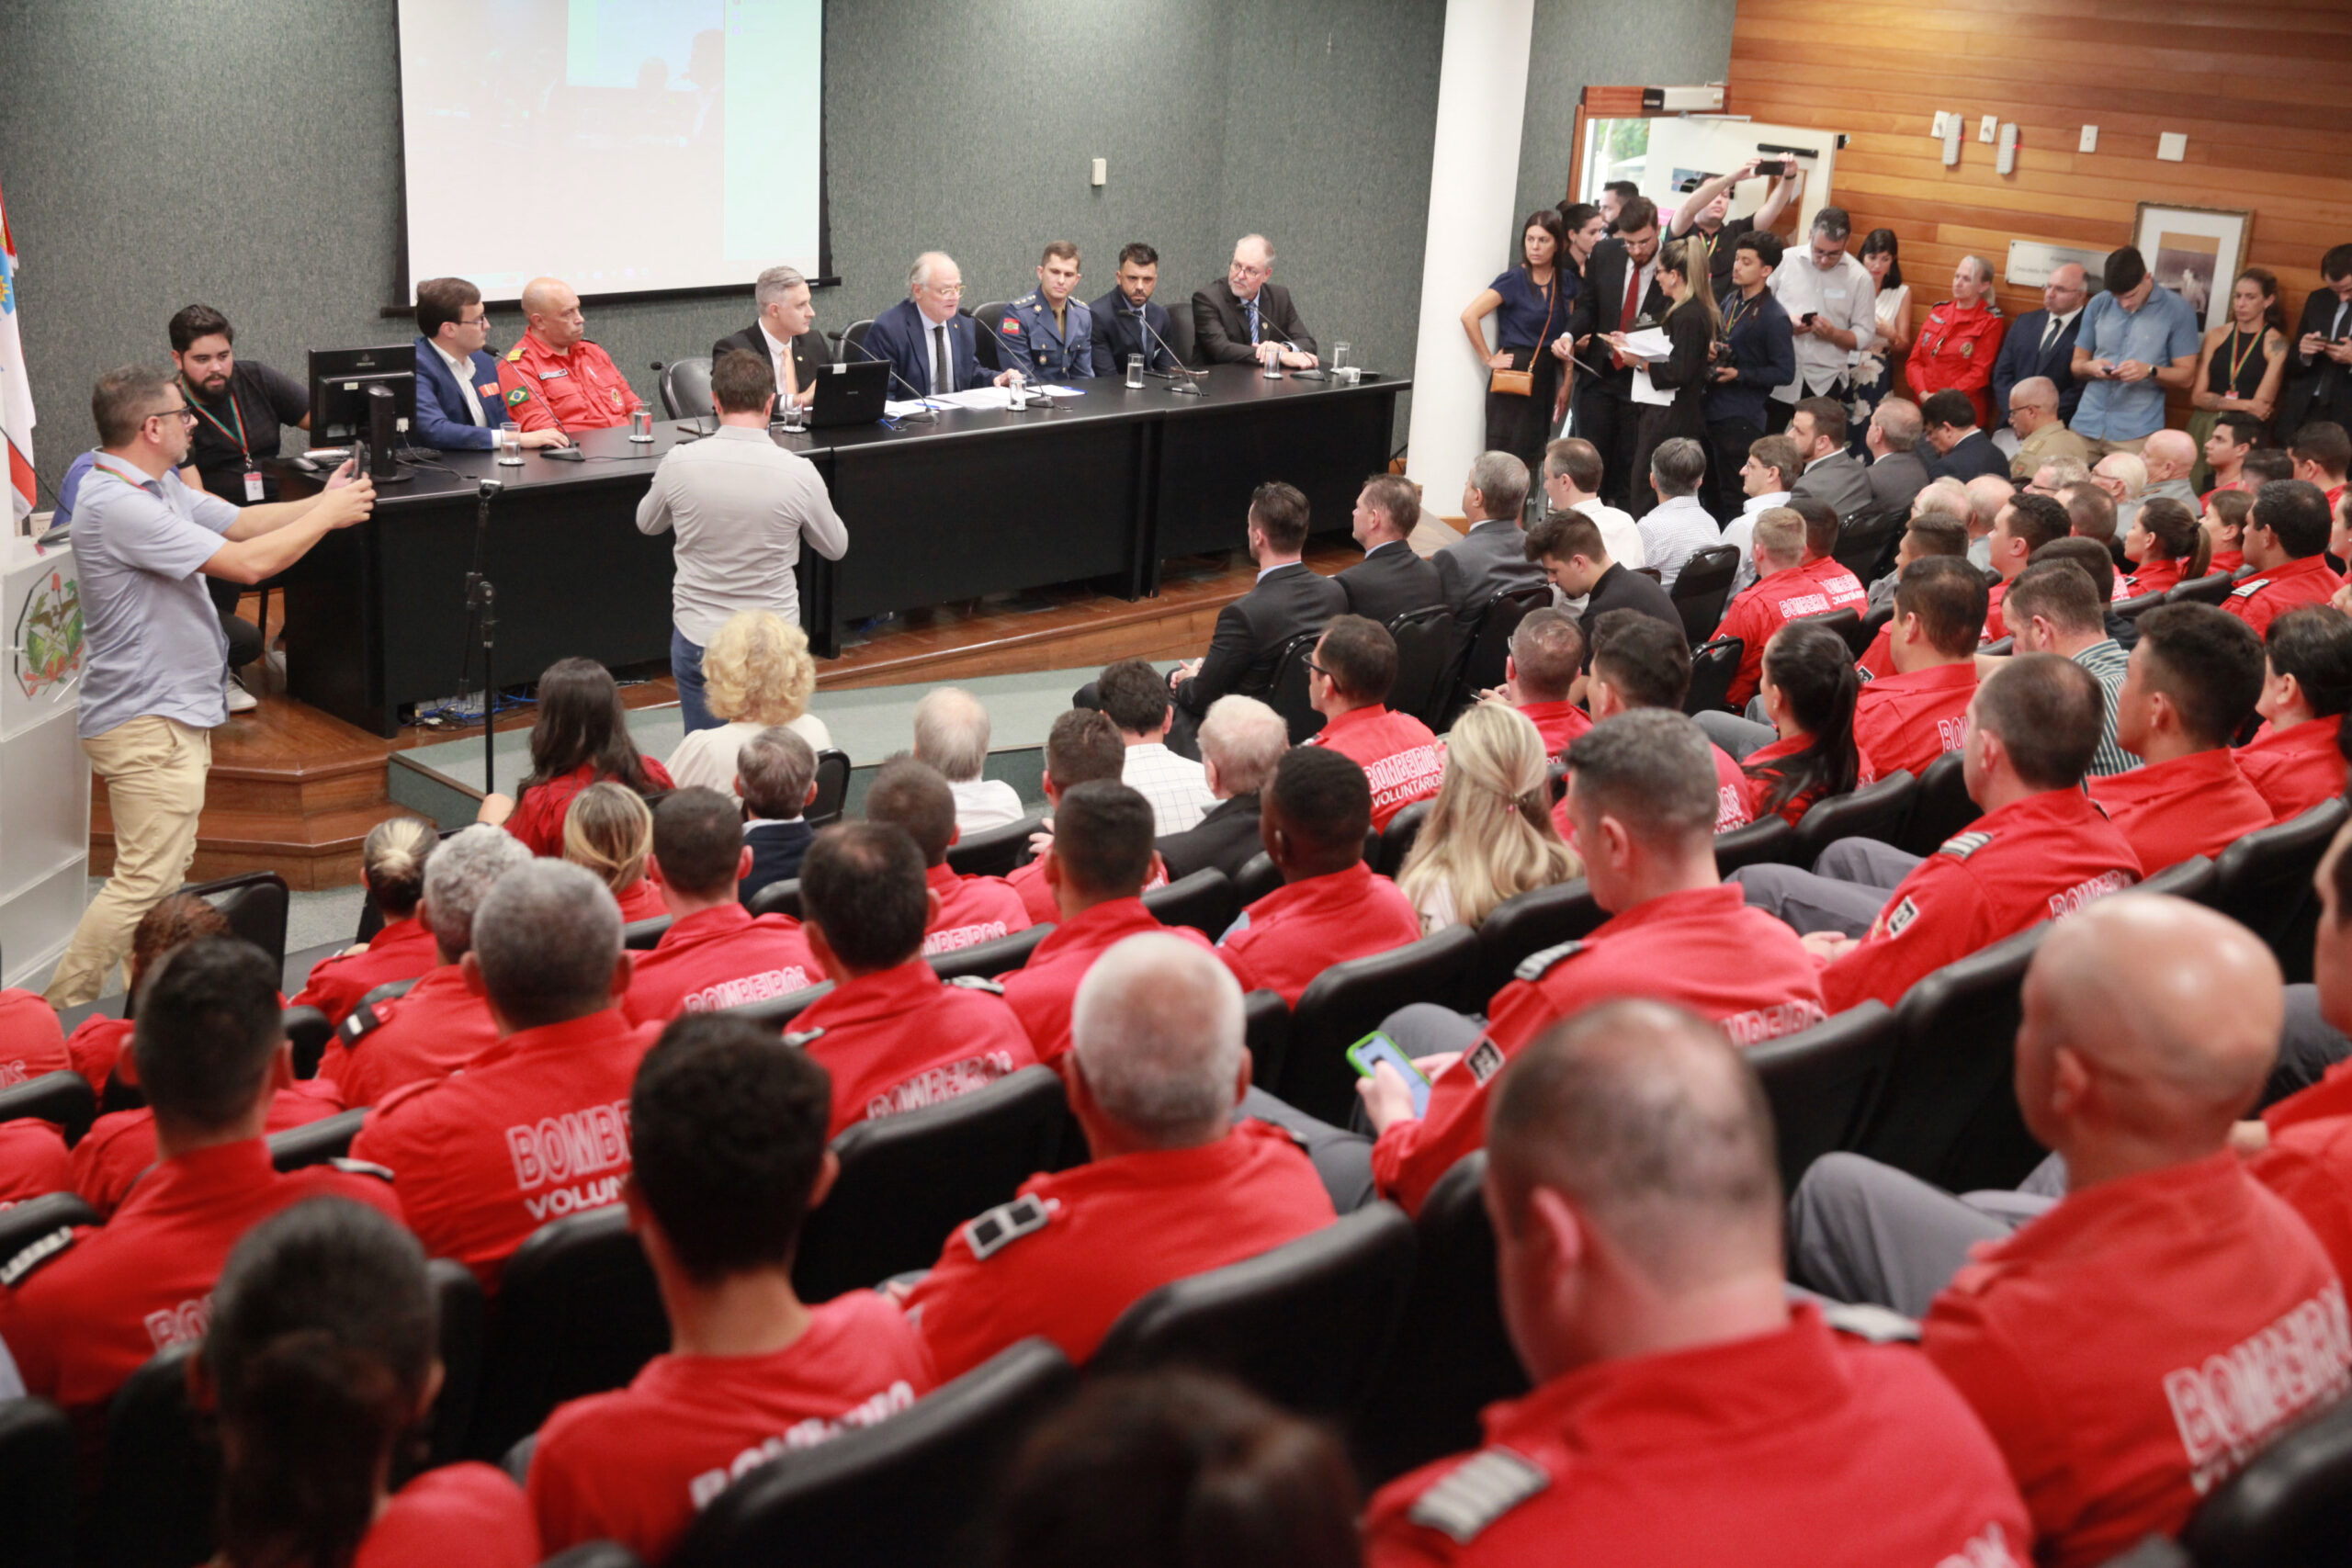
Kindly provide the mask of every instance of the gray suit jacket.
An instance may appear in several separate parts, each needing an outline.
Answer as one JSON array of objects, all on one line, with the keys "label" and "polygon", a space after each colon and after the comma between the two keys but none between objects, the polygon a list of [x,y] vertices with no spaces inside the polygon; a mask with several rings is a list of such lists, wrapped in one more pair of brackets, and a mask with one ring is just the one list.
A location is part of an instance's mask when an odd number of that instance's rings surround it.
[{"label": "gray suit jacket", "polygon": [[1838,452],[1808,468],[1791,488],[1792,499],[1815,498],[1834,508],[1842,523],[1872,506],[1872,493],[1866,468],[1849,452]]},{"label": "gray suit jacket", "polygon": [[1919,491],[1930,481],[1925,463],[1916,451],[1896,451],[1873,460],[1865,472],[1874,509],[1881,513],[1898,513],[1907,514]]},{"label": "gray suit jacket", "polygon": [[1458,620],[1466,621],[1474,617],[1498,591],[1542,584],[1545,581],[1541,566],[1525,558],[1526,532],[1510,520],[1488,520],[1476,524],[1463,539],[1440,550],[1430,559],[1437,570],[1444,601],[1453,607]]}]

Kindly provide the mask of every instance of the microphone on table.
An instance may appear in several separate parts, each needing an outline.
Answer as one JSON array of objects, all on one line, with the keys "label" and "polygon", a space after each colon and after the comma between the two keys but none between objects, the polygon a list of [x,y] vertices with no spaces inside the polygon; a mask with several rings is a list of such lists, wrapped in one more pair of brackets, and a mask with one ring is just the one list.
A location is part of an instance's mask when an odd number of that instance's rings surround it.
[{"label": "microphone on table", "polygon": [[1182,358],[1150,325],[1145,306],[1131,305],[1132,310],[1141,331],[1170,358],[1172,369],[1157,373],[1170,377],[1172,395],[1203,396],[1196,378],[1202,374],[1185,366]]},{"label": "microphone on table", "polygon": [[917,412],[897,416],[909,423],[936,423],[936,419],[926,400],[928,395],[916,389],[901,376],[888,359],[866,348],[862,339],[854,343],[844,335],[843,344],[854,347],[869,360],[884,365],[890,379],[908,390],[918,403],[922,405]]},{"label": "microphone on table", "polygon": [[[1013,362],[1000,367],[1016,376],[1020,384],[1026,385],[1030,373],[1027,352],[1016,347],[999,329],[981,320],[975,314],[971,318],[978,327],[989,333],[1004,353],[1012,355]],[[1020,400],[1012,406],[1022,409],[1027,408],[1026,392],[1016,392]],[[1050,400],[1041,391],[1038,395],[1041,403],[1050,406]]]}]

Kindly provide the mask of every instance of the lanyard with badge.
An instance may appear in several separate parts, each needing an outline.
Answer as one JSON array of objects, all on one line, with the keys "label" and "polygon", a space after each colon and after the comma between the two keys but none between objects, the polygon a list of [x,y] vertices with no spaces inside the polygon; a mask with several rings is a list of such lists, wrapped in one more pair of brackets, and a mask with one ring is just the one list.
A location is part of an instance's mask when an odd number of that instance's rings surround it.
[{"label": "lanyard with badge", "polygon": [[243,459],[243,481],[246,504],[256,503],[265,500],[265,481],[251,451],[232,378],[227,386],[228,397],[235,424],[234,433],[198,400],[193,389],[187,386],[183,377],[183,389],[190,407],[223,436],[235,442]]}]

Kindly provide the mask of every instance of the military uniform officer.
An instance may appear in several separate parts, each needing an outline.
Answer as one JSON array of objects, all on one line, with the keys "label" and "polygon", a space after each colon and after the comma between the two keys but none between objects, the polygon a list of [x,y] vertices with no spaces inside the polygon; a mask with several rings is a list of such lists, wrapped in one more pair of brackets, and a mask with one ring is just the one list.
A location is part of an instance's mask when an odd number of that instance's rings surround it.
[{"label": "military uniform officer", "polygon": [[521,297],[527,324],[526,333],[499,361],[499,385],[507,417],[526,431],[557,428],[571,431],[623,425],[641,402],[606,352],[584,337],[584,323],[576,293],[560,279],[542,277],[527,285]]},{"label": "military uniform officer", "polygon": [[1938,391],[1957,390],[1968,396],[1975,410],[1977,425],[1987,430],[1996,425],[1990,384],[2008,323],[1992,299],[1993,271],[1987,263],[1973,255],[1960,261],[1953,281],[1954,298],[1935,305],[1919,332],[1907,361],[1907,378],[1920,401]]},{"label": "military uniform officer", "polygon": [[1022,370],[1031,380],[1057,380],[1111,373],[1094,364],[1092,319],[1088,306],[1071,297],[1080,276],[1080,254],[1074,243],[1057,240],[1046,246],[1036,272],[1040,288],[1008,307],[1000,328],[1000,351],[1007,355],[1005,368]]}]

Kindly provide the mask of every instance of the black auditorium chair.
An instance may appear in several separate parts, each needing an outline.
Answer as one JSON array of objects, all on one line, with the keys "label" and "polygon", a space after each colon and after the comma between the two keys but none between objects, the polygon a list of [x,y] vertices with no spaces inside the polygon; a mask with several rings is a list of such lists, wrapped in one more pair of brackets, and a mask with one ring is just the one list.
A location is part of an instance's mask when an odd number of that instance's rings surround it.
[{"label": "black auditorium chair", "polygon": [[1796,829],[1776,813],[1758,820],[1714,836],[1713,848],[1719,875],[1727,878],[1735,871],[1747,865],[1787,863],[1794,859]]},{"label": "black auditorium chair", "polygon": [[1130,1305],[1108,1331],[1089,1367],[1089,1376],[1136,1371],[1174,1364],[1193,1365],[1231,1375],[1288,1408],[1308,1415],[1337,1416],[1355,1404],[1389,1347],[1412,1279],[1415,1244],[1413,1224],[1393,1204],[1376,1201],[1299,1239],[1257,1257],[1165,1284]]},{"label": "black auditorium chair", "polygon": [[2134,622],[2142,615],[2166,603],[2169,596],[2169,591],[2161,589],[2153,592],[2117,602],[2110,606],[2115,613]]},{"label": "black auditorium chair", "polygon": [[1239,907],[1244,908],[1284,886],[1284,879],[1267,853],[1261,852],[1244,863],[1235,882]]},{"label": "black auditorium chair", "polygon": [[62,1069],[0,1089],[0,1122],[36,1118],[59,1124],[68,1145],[77,1143],[88,1130],[96,1114],[96,1099],[85,1077],[71,1069]]},{"label": "black auditorium chair", "polygon": [[186,886],[180,890],[196,894],[219,909],[231,926],[232,934],[261,948],[278,968],[284,965],[290,895],[286,879],[273,872],[254,872]]},{"label": "black auditorium chair", "polygon": [[1287,1057],[1290,1011],[1281,994],[1265,988],[1249,992],[1244,998],[1245,1040],[1252,1060],[1252,1082],[1261,1086],[1278,1083]]},{"label": "black auditorium chair", "polygon": [[2211,906],[2215,899],[2218,884],[2218,874],[2213,862],[2201,854],[2177,863],[2145,879],[2138,887],[2139,891],[2165,894]]},{"label": "black auditorium chair", "polygon": [[0,1403],[0,1519],[6,1519],[9,1561],[19,1568],[71,1568],[75,1518],[75,1443],[74,1427],[62,1410],[47,1400],[28,1397]]},{"label": "black auditorium chair", "polygon": [[479,1396],[485,1353],[487,1310],[481,1286],[469,1269],[453,1259],[435,1258],[426,1262],[427,1283],[435,1305],[438,1352],[443,1365],[443,1381],[434,1406],[429,1429],[428,1467],[454,1462],[465,1457],[465,1442]]},{"label": "black auditorium chair", "polygon": [[845,363],[870,361],[878,356],[865,347],[865,338],[873,324],[873,318],[863,318],[849,324],[841,334],[839,361]]},{"label": "black auditorium chair", "polygon": [[1948,753],[1930,764],[1920,777],[1909,813],[1894,843],[1900,849],[1923,857],[1933,853],[1952,836],[1963,830],[1983,813],[1967,793],[1961,753]]},{"label": "black auditorium chair", "polygon": [[1143,895],[1143,905],[1166,927],[1189,927],[1215,941],[1232,922],[1240,908],[1231,881],[1217,868],[1207,867]]},{"label": "black auditorium chair", "polygon": [[1414,1275],[1392,1345],[1360,1406],[1348,1420],[1351,1449],[1368,1488],[1448,1454],[1476,1449],[1482,1441],[1477,1414],[1487,1404],[1524,1394],[1531,1385],[1509,1341],[1501,1317],[1496,1281],[1496,1242],[1481,1197],[1487,1156],[1482,1148],[1463,1157],[1430,1188],[1415,1223],[1417,1244]]},{"label": "black auditorium chair", "polygon": [[1683,622],[1687,638],[1694,649],[1711,637],[1721,620],[1740,565],[1740,551],[1735,546],[1720,545],[1697,550],[1684,563],[1669,593]]},{"label": "black auditorium chair", "polygon": [[1736,674],[1745,646],[1744,639],[1734,636],[1693,643],[1691,681],[1686,694],[1683,709],[1687,716],[1726,709],[1729,686]]},{"label": "black auditorium chair", "polygon": [[651,367],[659,376],[658,389],[668,418],[674,419],[700,419],[712,409],[711,382],[713,362],[709,356],[697,355],[673,360],[665,364],[657,362]]},{"label": "black auditorium chair", "polygon": [[1497,590],[1476,613],[1461,639],[1454,665],[1455,672],[1439,720],[1430,720],[1433,728],[1443,731],[1459,712],[1476,699],[1478,693],[1503,682],[1510,642],[1521,621],[1534,610],[1552,604],[1552,590],[1544,583],[1522,587]]},{"label": "black auditorium chair", "polygon": [[1819,800],[1806,811],[1796,826],[1792,863],[1810,867],[1827,845],[1844,837],[1862,837],[1893,843],[1908,816],[1918,784],[1908,771],[1897,769],[1874,783],[1849,793]]},{"label": "black auditorium chair", "polygon": [[314,1007],[305,1005],[285,1009],[282,1014],[282,1027],[291,1048],[295,1075],[299,1078],[313,1077],[326,1047],[333,1038],[334,1027],[323,1011]]},{"label": "black auditorium chair", "polygon": [[1377,834],[1376,847],[1371,858],[1372,868],[1376,874],[1394,878],[1404,864],[1434,803],[1432,797],[1407,805],[1395,814],[1385,829]]},{"label": "black auditorium chair", "polygon": [[1078,1376],[1058,1348],[1041,1337],[1018,1343],[889,1418],[782,1456],[748,1472],[702,1511],[671,1559],[672,1568],[769,1568],[786,1562],[815,1568],[956,1568],[984,1559],[987,1542],[979,1535],[1001,1496],[1002,1474],[1030,1429],[1072,1393]]},{"label": "black auditorium chair", "polygon": [[926,960],[942,979],[950,980],[965,976],[987,978],[1023,966],[1035,948],[1057,928],[1051,922],[1036,924],[997,939],[955,951],[930,955]]},{"label": "black auditorium chair", "polygon": [[1567,942],[1581,940],[1611,918],[1594,900],[1586,880],[1579,878],[1518,895],[1497,905],[1476,929],[1476,952],[1461,1001],[1467,1010],[1483,1012],[1494,994],[1513,978],[1516,968],[1532,954]]},{"label": "black auditorium chair", "polygon": [[1906,514],[1901,512],[1881,512],[1859,514],[1848,519],[1833,549],[1833,558],[1866,584],[1883,574],[1879,565],[1907,524]]},{"label": "black auditorium chair", "polygon": [[829,980],[783,996],[746,1004],[724,1010],[751,1018],[755,1021],[782,1032],[790,1030],[800,1013],[834,988],[834,983]]},{"label": "black auditorium chair", "polygon": [[799,880],[796,877],[770,882],[752,896],[747,906],[748,911],[755,917],[772,914],[782,914],[796,919],[800,919],[802,910]]},{"label": "black auditorium chair", "polygon": [[2236,1474],[2221,1483],[2191,1516],[2180,1537],[2197,1568],[2331,1568],[2352,1561],[2352,1400],[2342,1400],[2270,1439]]},{"label": "black auditorium chair", "polygon": [[673,914],[663,914],[626,923],[622,930],[624,947],[631,952],[646,952],[656,948],[674,919]]},{"label": "black auditorium chair", "polygon": [[213,1509],[219,1483],[218,1450],[200,1436],[189,1396],[187,1362],[198,1347],[192,1339],[165,1348],[142,1365],[113,1396],[106,1415],[103,1468],[96,1514],[96,1561],[106,1568],[181,1568],[208,1561],[213,1553]]},{"label": "black auditorium chair", "polygon": [[[1894,612],[1894,605],[1891,602],[1863,615],[1862,623],[1865,638],[1861,649],[1857,651],[1857,660],[1868,649],[1870,644],[1892,621]],[[1872,672],[1876,677],[1894,673],[1892,670]]]},{"label": "black auditorium chair", "polygon": [[368,1111],[365,1107],[346,1111],[268,1135],[266,1142],[275,1168],[282,1172],[304,1168],[345,1156]]},{"label": "black auditorium chair", "polygon": [[1436,728],[1449,716],[1444,709],[1451,694],[1459,634],[1452,607],[1442,604],[1409,612],[1392,620],[1387,627],[1397,647],[1397,666],[1386,705],[1393,710],[1419,719]]},{"label": "black auditorium chair", "polygon": [[538,1568],[645,1568],[642,1560],[629,1549],[613,1541],[601,1540],[581,1543],[544,1560]]},{"label": "black auditorium chair", "polygon": [[1264,700],[1285,719],[1292,745],[1300,744],[1320,732],[1326,717],[1309,705],[1307,661],[1322,634],[1318,629],[1297,634],[1284,644],[1277,659],[1272,679]]},{"label": "black auditorium chair", "polygon": [[1455,925],[1394,950],[1332,964],[1310,982],[1292,1013],[1289,1048],[1278,1095],[1298,1109],[1336,1125],[1346,1126],[1357,1102],[1355,1069],[1345,1059],[1345,1049],[1375,1029],[1389,1013],[1412,1001],[1441,1001],[1457,996],[1478,951],[1476,932]]},{"label": "black auditorium chair", "polygon": [[77,1227],[101,1225],[104,1220],[84,1198],[72,1191],[56,1191],[23,1201],[0,1211],[0,1262],[16,1258],[24,1249],[43,1237]]},{"label": "black auditorium chair", "polygon": [[2347,818],[2345,800],[2333,797],[2289,820],[2245,836],[2227,847],[2216,860],[2212,905],[2254,931],[2271,949],[2290,982],[2309,980],[2319,906],[2311,880],[2326,848]]},{"label": "black auditorium chair", "polygon": [[1010,308],[1010,301],[995,301],[980,305],[975,310],[960,312],[972,318],[979,328],[974,333],[977,356],[983,367],[991,371],[1005,369],[1002,348],[997,340],[997,334],[1001,333],[1003,319]]},{"label": "black auditorium chair", "polygon": [[1015,822],[970,835],[951,845],[946,852],[947,866],[959,875],[1007,875],[1027,861],[1030,836],[1044,829],[1045,816],[1032,815]]},{"label": "black auditorium chair", "polygon": [[1885,1074],[1898,1038],[1895,1012],[1880,1000],[1869,999],[1803,1032],[1747,1048],[1744,1056],[1758,1075],[1771,1108],[1783,1190],[1792,1192],[1811,1164],[1825,1154],[1850,1148],[1868,1100]]},{"label": "black auditorium chair", "polygon": [[2165,595],[2167,603],[2195,603],[2219,606],[2226,601],[2234,585],[2234,574],[2228,572],[2217,572],[2201,578],[2176,584]]},{"label": "black auditorium chair", "polygon": [[821,829],[839,819],[843,813],[853,765],[847,754],[836,749],[828,748],[816,753],[815,784],[817,794],[806,811],[806,820],[812,829]]},{"label": "black auditorium chair", "polygon": [[1824,614],[1801,618],[1826,626],[1838,634],[1848,644],[1851,656],[1857,659],[1867,649],[1869,641],[1860,612],[1852,605]]},{"label": "black auditorium chair", "polygon": [[2014,1042],[2021,1010],[2020,990],[2027,964],[2050,928],[2043,923],[1931,973],[1914,983],[1895,1010],[1898,1036],[1885,1074],[1862,1117],[1856,1143],[1857,1151],[1953,1192],[2016,1187],[2047,1154],[2024,1128],[2013,1081]]},{"label": "black auditorium chair", "polygon": [[856,1123],[832,1141],[841,1173],[826,1201],[808,1216],[795,1260],[794,1281],[803,1299],[815,1302],[878,1283],[896,1274],[931,1267],[953,1231],[991,1207],[1011,1201],[1023,1180],[1055,1167],[1069,1118],[1061,1081],[1050,1068],[1031,1066],[967,1095],[922,1109]]},{"label": "black auditorium chair", "polygon": [[533,1233],[505,1263],[500,1277],[497,1308],[484,1358],[481,1390],[467,1445],[471,1456],[493,1462],[564,1401],[624,1386],[669,1343],[669,1327],[651,1270],[629,1226],[627,1208],[616,1203],[548,1221]]}]

